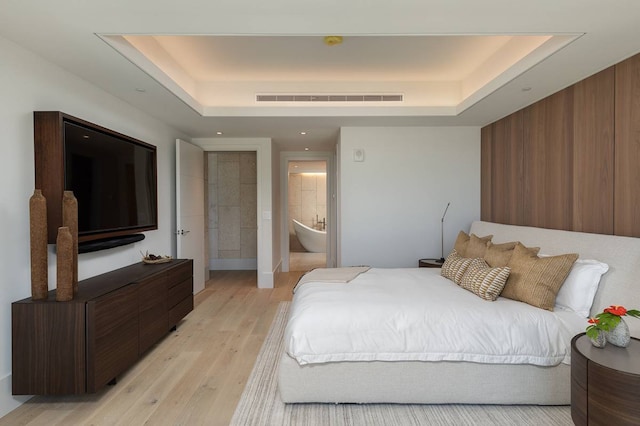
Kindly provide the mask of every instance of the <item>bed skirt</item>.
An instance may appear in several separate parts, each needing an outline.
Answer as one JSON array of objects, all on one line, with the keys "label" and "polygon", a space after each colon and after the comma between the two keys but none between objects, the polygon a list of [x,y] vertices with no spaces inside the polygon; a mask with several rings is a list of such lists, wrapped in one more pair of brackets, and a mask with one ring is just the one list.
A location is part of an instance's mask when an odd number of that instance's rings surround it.
[{"label": "bed skirt", "polygon": [[565,364],[552,367],[544,367],[531,365],[489,364],[444,361],[436,362],[407,361],[387,362],[378,361],[366,362],[341,362],[300,365],[284,352],[280,362],[278,377],[280,395],[284,403],[401,403],[434,404],[459,403],[466,404],[511,404],[570,405],[570,366]]}]

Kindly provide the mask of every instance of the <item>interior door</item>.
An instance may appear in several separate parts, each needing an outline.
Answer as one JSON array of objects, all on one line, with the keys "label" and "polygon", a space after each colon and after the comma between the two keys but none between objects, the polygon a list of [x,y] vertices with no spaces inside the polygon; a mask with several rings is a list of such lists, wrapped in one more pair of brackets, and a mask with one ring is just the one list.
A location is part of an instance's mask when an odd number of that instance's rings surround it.
[{"label": "interior door", "polygon": [[193,259],[193,290],[194,294],[204,289],[205,279],[205,222],[204,194],[205,189],[204,174],[204,151],[199,147],[178,139],[176,143],[176,191],[177,257]]}]

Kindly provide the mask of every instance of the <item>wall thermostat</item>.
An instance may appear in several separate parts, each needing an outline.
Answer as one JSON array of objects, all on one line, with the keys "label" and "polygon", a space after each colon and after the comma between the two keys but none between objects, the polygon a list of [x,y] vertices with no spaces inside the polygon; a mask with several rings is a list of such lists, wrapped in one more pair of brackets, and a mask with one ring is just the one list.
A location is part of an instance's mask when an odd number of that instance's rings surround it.
[{"label": "wall thermostat", "polygon": [[363,149],[354,149],[353,152],[353,160],[356,162],[363,162],[364,160],[365,154]]}]

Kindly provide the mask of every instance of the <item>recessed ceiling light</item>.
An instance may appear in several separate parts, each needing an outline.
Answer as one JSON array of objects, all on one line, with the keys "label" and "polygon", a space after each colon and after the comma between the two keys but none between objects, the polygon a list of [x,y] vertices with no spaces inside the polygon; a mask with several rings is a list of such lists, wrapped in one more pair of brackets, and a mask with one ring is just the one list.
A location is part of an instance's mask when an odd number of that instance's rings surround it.
[{"label": "recessed ceiling light", "polygon": [[141,93],[145,93],[146,91],[146,89],[142,88],[135,88],[136,91]]},{"label": "recessed ceiling light", "polygon": [[304,131],[301,131],[300,133],[301,135],[305,135],[308,133]]},{"label": "recessed ceiling light", "polygon": [[223,135],[223,132],[221,131],[217,131],[216,134],[219,135]]},{"label": "recessed ceiling light", "polygon": [[530,87],[523,87],[521,90],[524,92],[528,92],[529,91],[533,89]]},{"label": "recessed ceiling light", "polygon": [[311,149],[308,147],[303,148],[306,150],[304,151],[308,151]]}]

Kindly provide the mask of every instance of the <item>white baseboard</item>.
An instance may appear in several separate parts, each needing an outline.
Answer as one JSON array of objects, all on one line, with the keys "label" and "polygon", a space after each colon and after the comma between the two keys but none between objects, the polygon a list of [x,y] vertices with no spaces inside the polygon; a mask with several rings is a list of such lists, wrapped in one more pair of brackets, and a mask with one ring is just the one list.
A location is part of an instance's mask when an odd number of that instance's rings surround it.
[{"label": "white baseboard", "polygon": [[28,400],[32,398],[32,396],[16,396],[12,395],[12,380],[11,373],[0,380],[0,417],[4,416],[18,407]]},{"label": "white baseboard", "polygon": [[210,259],[209,266],[210,270],[257,270],[257,259],[223,259],[216,258]]}]

